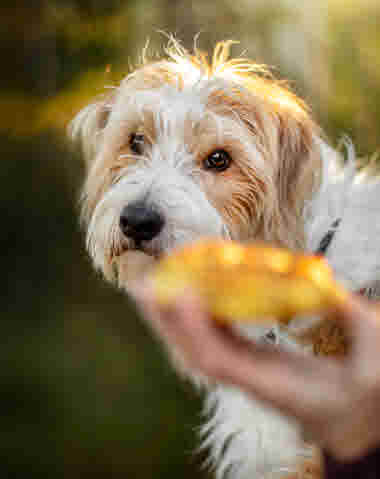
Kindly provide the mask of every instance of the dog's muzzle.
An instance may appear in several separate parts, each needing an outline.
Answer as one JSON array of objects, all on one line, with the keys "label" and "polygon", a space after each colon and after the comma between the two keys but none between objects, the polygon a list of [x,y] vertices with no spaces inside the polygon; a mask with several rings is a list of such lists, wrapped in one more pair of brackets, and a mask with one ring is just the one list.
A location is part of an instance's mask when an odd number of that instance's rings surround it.
[{"label": "dog's muzzle", "polygon": [[165,223],[163,216],[149,205],[143,202],[136,202],[124,207],[120,216],[120,226],[121,230],[126,237],[132,239],[137,243],[141,243],[143,241],[150,241],[160,233]]}]

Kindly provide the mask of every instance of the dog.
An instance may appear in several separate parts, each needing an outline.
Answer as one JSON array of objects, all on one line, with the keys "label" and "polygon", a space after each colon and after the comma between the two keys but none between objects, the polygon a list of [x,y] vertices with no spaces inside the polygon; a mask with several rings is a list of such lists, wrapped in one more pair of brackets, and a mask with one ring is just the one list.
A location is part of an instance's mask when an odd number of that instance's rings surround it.
[{"label": "dog", "polygon": [[[377,178],[357,169],[353,146],[346,140],[347,160],[329,145],[306,104],[292,92],[285,82],[276,80],[267,68],[244,58],[230,58],[231,40],[217,44],[211,59],[197,49],[191,54],[172,38],[163,59],[144,63],[133,71],[115,88],[80,111],[71,123],[70,135],[81,142],[87,167],[87,173],[82,196],[82,219],[87,232],[87,247],[95,265],[106,277],[128,291],[128,285],[148,273],[160,257],[183,245],[204,237],[218,237],[243,242],[264,241],[291,249],[324,254],[340,280],[352,291],[363,291],[374,296],[378,295],[380,274],[380,187]],[[209,388],[205,406],[212,416],[202,431],[218,478],[224,476],[236,479],[291,477],[317,478],[321,473],[317,465],[309,469],[304,465],[316,455],[313,446],[304,440],[299,426],[290,419],[247,397],[241,391],[222,385]],[[286,347],[311,349],[294,340],[292,335],[272,325],[260,328],[250,325],[240,329],[240,333],[252,339],[280,344]],[[288,326],[296,333],[313,327],[320,318],[304,318]]]}]

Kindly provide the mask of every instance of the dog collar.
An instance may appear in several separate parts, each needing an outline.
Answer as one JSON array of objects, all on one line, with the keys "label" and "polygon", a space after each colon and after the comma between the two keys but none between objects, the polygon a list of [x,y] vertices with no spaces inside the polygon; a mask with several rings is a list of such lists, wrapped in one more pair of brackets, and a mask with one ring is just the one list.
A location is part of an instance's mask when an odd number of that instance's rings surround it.
[{"label": "dog collar", "polygon": [[[325,255],[334,237],[339,225],[341,221],[341,218],[334,220],[327,232],[323,237],[320,242],[315,254],[320,255]],[[369,299],[376,297],[376,290],[372,287],[365,287],[357,291],[357,294],[367,297]]]},{"label": "dog collar", "polygon": [[317,249],[314,254],[321,255],[325,255],[327,250],[329,247],[335,235],[337,229],[341,221],[341,218],[337,218],[331,225],[329,229],[326,234],[325,234],[321,240]]}]

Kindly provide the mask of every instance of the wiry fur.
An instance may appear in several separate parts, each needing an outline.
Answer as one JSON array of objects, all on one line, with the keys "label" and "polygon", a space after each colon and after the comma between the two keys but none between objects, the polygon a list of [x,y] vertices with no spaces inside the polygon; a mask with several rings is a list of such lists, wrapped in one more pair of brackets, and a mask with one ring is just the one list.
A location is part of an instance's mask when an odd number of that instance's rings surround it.
[{"label": "wiry fur", "polygon": [[[265,240],[291,248],[314,251],[335,220],[339,218],[341,222],[326,255],[339,277],[352,290],[374,287],[380,275],[380,246],[379,239],[380,187],[376,178],[366,182],[356,174],[353,148],[348,146],[350,160],[343,168],[340,155],[328,146],[305,106],[284,84],[274,80],[264,67],[244,59],[228,59],[231,41],[217,45],[211,62],[198,50],[192,57],[177,42],[172,41],[167,58],[158,62],[146,63],[125,78],[120,86],[79,113],[72,123],[72,136],[81,139],[89,171],[83,191],[83,221],[87,228],[87,244],[95,265],[112,281],[118,277],[120,286],[128,288],[128,281],[146,270],[158,257],[183,244],[202,237],[218,236],[242,241]],[[211,418],[204,431],[218,478],[224,475],[238,479],[277,477],[297,469],[297,465],[313,451],[303,443],[297,425],[266,407],[247,398],[240,391],[220,385],[209,392],[207,403]],[[130,203],[142,198],[165,217],[165,226],[157,238],[137,246],[120,231],[119,220],[122,209]],[[202,161],[212,152],[222,148],[232,156],[232,165],[220,174],[206,170]],[[144,134],[146,144],[142,155],[132,154],[129,143],[132,133]],[[241,332],[251,338],[264,338],[269,328],[241,327]],[[276,341],[287,347],[299,347],[285,331],[276,331]],[[296,323],[308,327],[310,319]]]}]

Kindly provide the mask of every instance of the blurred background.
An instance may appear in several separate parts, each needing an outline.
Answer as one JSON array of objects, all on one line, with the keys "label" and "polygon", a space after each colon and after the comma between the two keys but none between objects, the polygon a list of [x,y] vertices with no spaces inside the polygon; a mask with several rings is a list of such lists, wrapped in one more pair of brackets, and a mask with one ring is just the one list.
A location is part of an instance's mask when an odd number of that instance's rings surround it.
[{"label": "blurred background", "polygon": [[0,102],[1,169],[0,208],[3,217],[0,237],[4,271],[1,281],[5,301],[1,306],[1,397],[3,401],[0,442],[4,478],[122,478],[208,478],[212,475],[202,466],[203,454],[196,453],[197,431],[202,421],[201,401],[188,384],[176,378],[161,349],[124,295],[105,283],[93,270],[83,246],[83,234],[79,232],[77,202],[84,171],[80,156],[69,149],[65,139],[65,129],[72,116],[106,85],[115,85],[139,57],[148,37],[150,53],[158,53],[167,40],[159,31],[173,32],[191,49],[194,36],[201,31],[198,44],[208,51],[217,40],[232,38],[242,42],[233,50],[273,66],[277,76],[288,78],[295,91],[306,98],[334,145],[342,134],[349,134],[362,156],[375,152],[380,145],[380,5],[378,0],[321,0],[317,2],[299,2],[295,0],[48,0],[2,0],[0,8],[1,61]]}]

